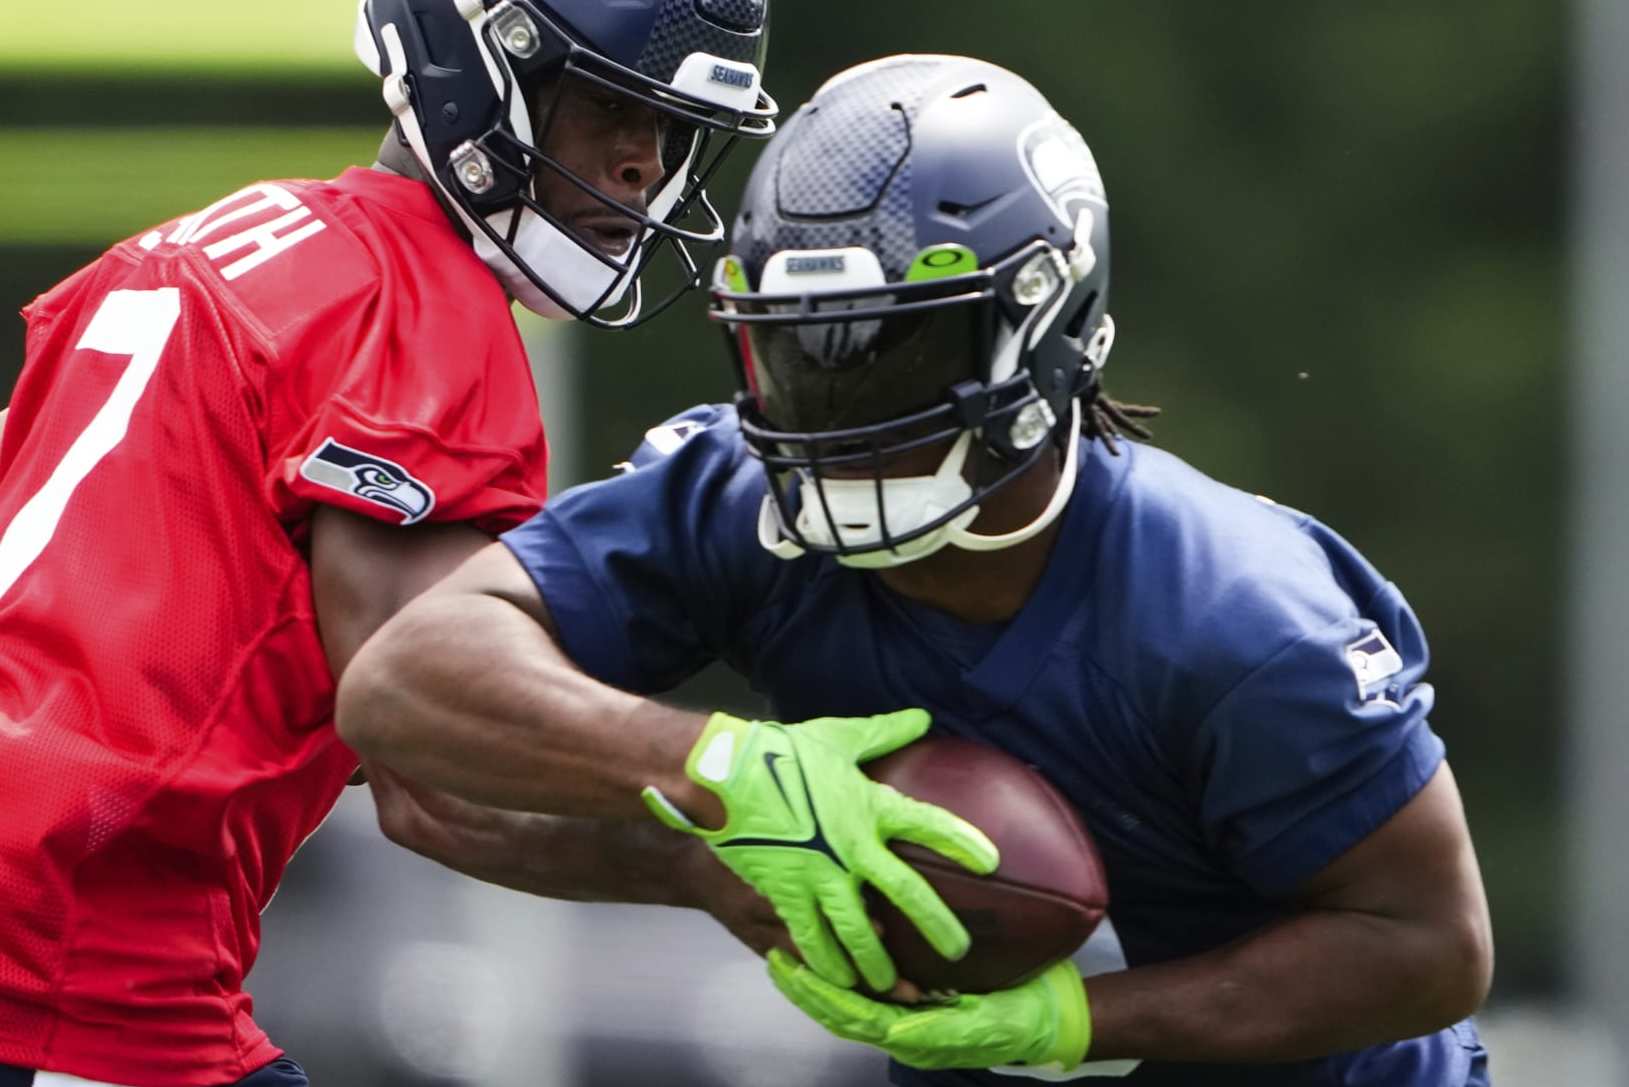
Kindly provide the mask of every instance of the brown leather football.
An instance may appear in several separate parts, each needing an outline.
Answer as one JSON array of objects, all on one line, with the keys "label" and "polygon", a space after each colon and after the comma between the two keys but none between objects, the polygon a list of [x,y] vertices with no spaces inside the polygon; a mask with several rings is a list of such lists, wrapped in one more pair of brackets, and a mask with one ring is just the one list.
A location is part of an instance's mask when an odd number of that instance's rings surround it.
[{"label": "brown leather football", "polygon": [[873,891],[870,904],[901,977],[928,991],[986,992],[1015,985],[1078,949],[1099,923],[1108,905],[1107,882],[1098,851],[1076,812],[1037,770],[992,746],[958,739],[929,737],[865,766],[868,775],[910,796],[943,807],[979,827],[998,847],[1001,857],[997,872],[981,878],[925,848],[896,840],[892,847],[926,878],[971,933],[971,948],[963,960],[952,962],[938,955],[905,916]]}]

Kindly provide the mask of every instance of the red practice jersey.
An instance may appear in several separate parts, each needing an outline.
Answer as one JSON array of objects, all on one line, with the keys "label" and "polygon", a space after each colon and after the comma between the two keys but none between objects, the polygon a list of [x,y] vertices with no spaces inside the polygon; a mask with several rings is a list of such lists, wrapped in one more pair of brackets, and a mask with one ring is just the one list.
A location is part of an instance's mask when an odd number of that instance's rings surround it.
[{"label": "red practice jersey", "polygon": [[334,686],[317,633],[305,547],[313,505],[324,502],[391,523],[468,522],[495,532],[527,519],[545,495],[545,445],[530,372],[502,290],[419,182],[355,169],[332,182],[285,181],[256,185],[111,250],[29,307],[26,362],[0,442],[0,1062],[141,1087],[211,1087],[236,1081],[280,1054],[254,1022],[242,983],[257,954],[260,916],[293,852],[329,812],[357,761],[332,728]]}]

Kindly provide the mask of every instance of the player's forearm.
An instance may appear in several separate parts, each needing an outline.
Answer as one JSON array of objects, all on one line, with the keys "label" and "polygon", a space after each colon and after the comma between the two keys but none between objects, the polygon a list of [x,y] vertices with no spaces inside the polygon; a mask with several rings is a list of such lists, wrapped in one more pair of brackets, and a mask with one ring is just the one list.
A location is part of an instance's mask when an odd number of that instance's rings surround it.
[{"label": "player's forearm", "polygon": [[470,876],[527,893],[570,900],[627,902],[696,908],[707,911],[753,951],[763,955],[771,946],[792,950],[791,940],[769,903],[727,869],[697,838],[668,830],[658,824],[516,813],[473,804],[410,780],[379,764],[367,764],[382,831],[392,840],[428,858]]},{"label": "player's forearm", "polygon": [[467,876],[525,893],[563,900],[696,906],[695,881],[682,875],[705,863],[716,867],[700,840],[675,833],[653,822],[616,821],[504,811],[468,804],[444,794],[430,798],[420,787],[408,787],[392,774],[374,766],[369,781],[376,799],[381,830],[393,842]]},{"label": "player's forearm", "polygon": [[1300,1060],[1431,1033],[1470,1015],[1485,995],[1486,979],[1478,933],[1433,923],[1409,922],[1352,912],[1310,911],[1204,955],[1087,979],[1086,986],[1093,1019],[1092,1059],[1124,1058],[1221,1063],[1267,1063]]},{"label": "player's forearm", "polygon": [[576,817],[523,814],[510,842],[513,851],[510,862],[499,866],[462,868],[468,875],[529,894],[571,901],[631,903],[689,907],[698,905],[682,872],[695,863],[715,864],[699,839],[682,836],[654,822],[609,821]]},{"label": "player's forearm", "polygon": [[616,690],[583,675],[532,617],[501,598],[477,593],[438,593],[420,598],[389,622],[354,658],[341,681],[336,718],[343,737],[365,757],[390,765],[412,779],[480,803],[512,810],[598,817],[648,817],[639,790],[654,783],[699,817],[717,816],[683,772],[684,761],[705,720]]}]

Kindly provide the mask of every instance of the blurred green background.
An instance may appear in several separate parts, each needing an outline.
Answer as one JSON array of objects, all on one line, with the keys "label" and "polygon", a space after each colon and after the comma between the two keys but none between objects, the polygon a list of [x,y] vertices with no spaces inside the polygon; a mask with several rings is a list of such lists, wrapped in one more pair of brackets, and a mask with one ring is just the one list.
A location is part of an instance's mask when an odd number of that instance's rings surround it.
[{"label": "blurred green background", "polygon": [[[1432,634],[1439,729],[1461,780],[1493,903],[1499,954],[1497,998],[1546,995],[1557,989],[1559,662],[1557,646],[1562,486],[1562,148],[1564,8],[1551,2],[1196,5],[1173,0],[835,3],[778,0],[769,87],[790,108],[836,69],[886,52],[970,52],[1026,73],[1087,136],[1103,169],[1113,210],[1113,308],[1120,330],[1109,385],[1121,397],[1165,406],[1157,440],[1221,479],[1316,513],[1348,536],[1403,588]],[[0,45],[0,301],[14,309],[111,243],[265,176],[327,176],[371,158],[385,124],[376,84],[349,56],[354,5],[338,0],[248,6],[169,0],[160,7],[99,0],[8,12]],[[649,328],[624,335],[566,332],[550,349],[582,359],[573,411],[592,419],[576,457],[596,472],[620,459],[646,427],[693,401],[728,397],[727,370],[699,300]],[[8,390],[20,363],[22,324],[0,337],[0,391]],[[752,153],[735,160],[714,194],[729,209]]]}]

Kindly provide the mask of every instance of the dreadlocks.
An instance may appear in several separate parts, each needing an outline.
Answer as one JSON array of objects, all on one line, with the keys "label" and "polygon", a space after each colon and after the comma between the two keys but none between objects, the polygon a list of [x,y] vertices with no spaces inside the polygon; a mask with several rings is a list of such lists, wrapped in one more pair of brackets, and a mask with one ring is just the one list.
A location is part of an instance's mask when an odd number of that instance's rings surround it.
[{"label": "dreadlocks", "polygon": [[1162,410],[1156,406],[1131,404],[1119,402],[1109,397],[1098,387],[1085,402],[1085,418],[1082,427],[1087,438],[1101,440],[1112,456],[1119,456],[1118,441],[1130,436],[1146,441],[1152,439],[1153,433],[1137,420],[1157,417]]}]

